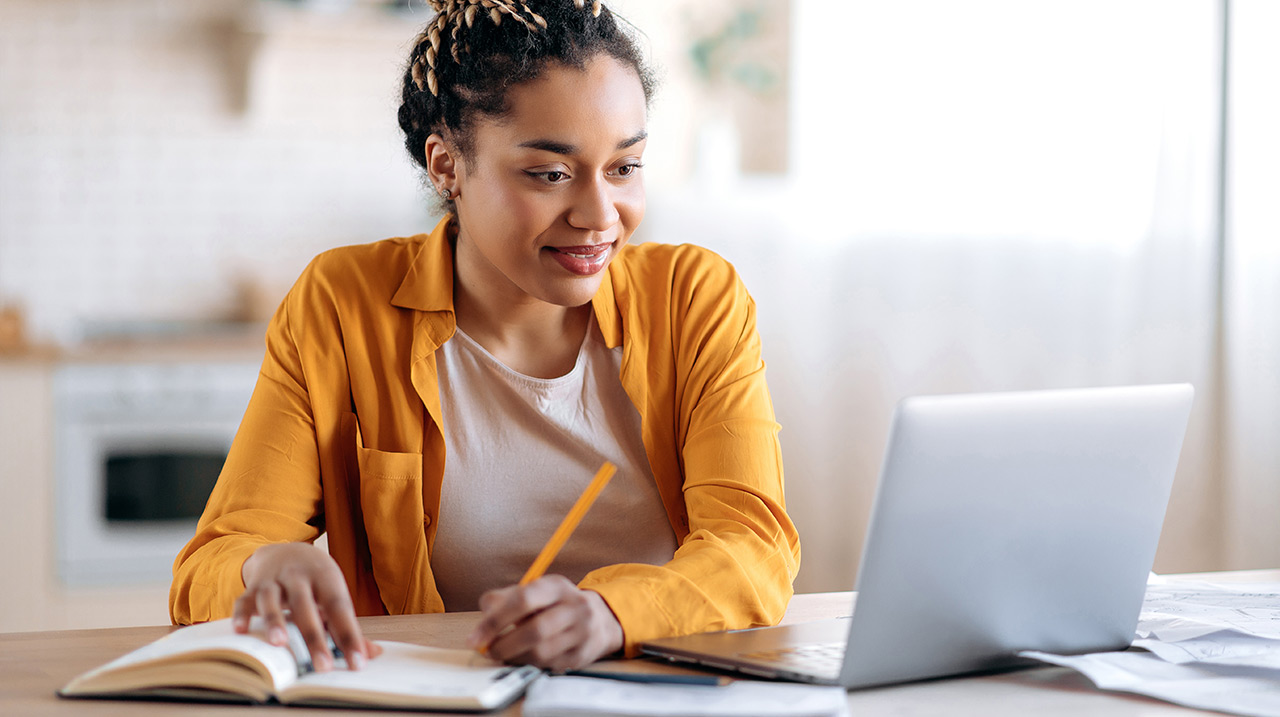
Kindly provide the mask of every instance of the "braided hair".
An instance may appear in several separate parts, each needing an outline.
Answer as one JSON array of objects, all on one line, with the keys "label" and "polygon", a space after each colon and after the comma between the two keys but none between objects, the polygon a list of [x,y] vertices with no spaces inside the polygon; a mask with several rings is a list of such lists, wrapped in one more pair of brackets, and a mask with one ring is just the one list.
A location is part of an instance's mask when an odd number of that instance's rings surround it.
[{"label": "braided hair", "polygon": [[605,54],[636,70],[647,100],[652,96],[654,81],[633,39],[622,29],[611,11],[598,0],[428,0],[436,14],[415,41],[403,80],[402,101],[397,116],[405,137],[405,147],[415,162],[426,171],[425,141],[433,132],[449,138],[463,157],[469,157],[473,147],[470,129],[476,116],[501,117],[508,111],[507,89],[536,78],[548,63],[555,62],[581,69],[598,54]]}]

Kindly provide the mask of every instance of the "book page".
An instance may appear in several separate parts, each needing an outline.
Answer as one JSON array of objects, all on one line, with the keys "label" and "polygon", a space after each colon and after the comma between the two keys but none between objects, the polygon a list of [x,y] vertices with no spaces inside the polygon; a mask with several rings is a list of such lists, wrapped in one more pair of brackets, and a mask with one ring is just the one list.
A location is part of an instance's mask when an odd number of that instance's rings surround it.
[{"label": "book page", "polygon": [[297,679],[298,666],[289,648],[270,645],[265,638],[265,624],[258,617],[251,622],[249,635],[234,633],[230,619],[221,620],[185,627],[76,678],[61,691],[68,695],[82,695],[133,692],[162,687],[195,687],[233,692],[262,702]]},{"label": "book page", "polygon": [[528,683],[541,673],[535,667],[514,668],[481,656],[472,651],[429,647],[389,641],[378,641],[384,652],[359,671],[339,670],[305,675],[278,695],[282,702],[316,704],[355,704],[442,709],[491,709],[502,706],[518,697]]}]

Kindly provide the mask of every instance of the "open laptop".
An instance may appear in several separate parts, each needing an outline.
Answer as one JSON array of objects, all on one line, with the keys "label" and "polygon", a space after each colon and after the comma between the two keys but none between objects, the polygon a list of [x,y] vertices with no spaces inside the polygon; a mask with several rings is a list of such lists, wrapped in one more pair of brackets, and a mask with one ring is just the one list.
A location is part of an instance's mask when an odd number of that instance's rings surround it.
[{"label": "open laptop", "polygon": [[1030,664],[1016,653],[1031,649],[1063,654],[1125,649],[1133,638],[1191,408],[1191,385],[1167,385],[907,398],[895,414],[861,560],[856,589],[856,608],[850,618],[655,640],[642,645],[645,653],[759,676],[856,688]]}]

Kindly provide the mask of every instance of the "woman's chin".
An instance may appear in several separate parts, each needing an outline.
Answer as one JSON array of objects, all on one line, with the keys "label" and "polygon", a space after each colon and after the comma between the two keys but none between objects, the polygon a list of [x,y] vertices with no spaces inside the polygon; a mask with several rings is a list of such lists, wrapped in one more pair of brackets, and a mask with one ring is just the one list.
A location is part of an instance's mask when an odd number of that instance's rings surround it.
[{"label": "woman's chin", "polygon": [[568,308],[582,306],[591,302],[598,291],[603,279],[603,271],[595,275],[556,282],[545,291],[542,298],[549,303]]}]

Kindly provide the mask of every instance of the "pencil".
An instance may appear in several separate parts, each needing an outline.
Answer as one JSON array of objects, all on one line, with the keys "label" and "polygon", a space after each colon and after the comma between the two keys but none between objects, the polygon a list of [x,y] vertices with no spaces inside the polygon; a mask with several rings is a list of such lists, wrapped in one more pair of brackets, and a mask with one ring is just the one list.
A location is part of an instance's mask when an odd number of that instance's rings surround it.
[{"label": "pencil", "polygon": [[542,577],[565,543],[616,471],[616,467],[611,463],[606,461],[573,506],[520,580],[519,585],[526,585]]},{"label": "pencil", "polygon": [[[610,462],[605,461],[558,527],[520,580],[519,585],[524,586],[542,577],[565,543],[616,471],[616,466]],[[488,655],[488,645],[483,645],[476,649],[482,655]],[[510,625],[502,634],[510,630]]]}]

